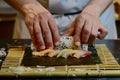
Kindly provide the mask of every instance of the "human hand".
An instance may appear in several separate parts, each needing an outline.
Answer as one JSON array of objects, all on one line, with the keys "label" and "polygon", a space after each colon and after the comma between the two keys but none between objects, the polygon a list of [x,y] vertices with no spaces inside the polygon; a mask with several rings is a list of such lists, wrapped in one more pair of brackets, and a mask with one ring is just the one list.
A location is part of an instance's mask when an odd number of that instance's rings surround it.
[{"label": "human hand", "polygon": [[104,38],[107,34],[108,33],[105,27],[104,28],[101,22],[100,23],[99,17],[96,16],[92,14],[90,14],[86,12],[83,12],[81,13],[77,16],[75,20],[70,27],[66,34],[68,36],[72,36],[70,35],[74,36],[75,45],[80,46],[81,42],[83,44],[92,44],[96,38],[103,39],[104,39]]},{"label": "human hand", "polygon": [[27,10],[25,17],[25,21],[28,29],[30,33],[31,37],[33,43],[36,48],[41,50],[49,48],[53,48],[53,47],[58,45],[59,43],[59,38],[60,38],[57,27],[51,14],[50,13],[50,12],[43,8],[39,8],[39,6],[31,4],[32,5],[29,5],[25,6],[25,8],[26,10],[29,6],[29,10]]}]

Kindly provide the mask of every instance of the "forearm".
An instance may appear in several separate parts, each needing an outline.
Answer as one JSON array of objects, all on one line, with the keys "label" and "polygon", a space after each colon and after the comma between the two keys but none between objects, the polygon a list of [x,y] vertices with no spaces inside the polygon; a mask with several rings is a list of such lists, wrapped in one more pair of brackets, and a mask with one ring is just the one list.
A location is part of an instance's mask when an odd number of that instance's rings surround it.
[{"label": "forearm", "polygon": [[89,4],[84,8],[83,12],[87,12],[93,15],[95,15],[99,17],[104,11],[112,2],[114,0],[91,0]]},{"label": "forearm", "polygon": [[24,15],[25,15],[30,11],[36,13],[34,12],[35,8],[35,7],[39,8],[39,11],[42,10],[46,9],[36,0],[5,0],[6,2],[19,11]]}]

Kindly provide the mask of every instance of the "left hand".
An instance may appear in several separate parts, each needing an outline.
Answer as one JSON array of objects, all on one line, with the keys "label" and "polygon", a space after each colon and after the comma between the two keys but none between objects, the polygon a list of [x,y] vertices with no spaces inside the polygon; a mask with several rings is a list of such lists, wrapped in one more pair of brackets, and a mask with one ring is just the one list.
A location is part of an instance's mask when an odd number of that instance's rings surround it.
[{"label": "left hand", "polygon": [[29,32],[31,36],[32,41],[34,45],[37,49],[42,50],[50,48],[53,48],[59,44],[59,39],[60,37],[58,29],[56,24],[55,23],[54,19],[51,13],[46,9],[40,5],[38,4],[39,5],[35,4],[27,4],[25,5],[24,5],[23,9],[25,13],[25,22],[29,31]]},{"label": "left hand", "polygon": [[80,46],[81,42],[83,44],[92,44],[96,38],[103,39],[104,39],[104,38],[107,34],[108,33],[106,29],[102,24],[99,19],[100,18],[92,14],[85,12],[81,12],[76,18],[74,22],[72,24],[68,30],[66,34],[68,36],[74,36],[75,45]]}]

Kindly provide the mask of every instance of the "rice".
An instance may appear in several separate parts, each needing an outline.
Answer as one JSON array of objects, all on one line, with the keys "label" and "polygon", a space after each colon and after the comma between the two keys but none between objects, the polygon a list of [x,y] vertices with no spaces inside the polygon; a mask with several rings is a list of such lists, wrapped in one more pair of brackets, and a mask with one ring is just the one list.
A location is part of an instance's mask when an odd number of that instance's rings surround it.
[{"label": "rice", "polygon": [[7,55],[5,49],[6,48],[1,48],[0,51],[0,58],[3,57],[5,57]]},{"label": "rice", "polygon": [[26,67],[22,66],[14,67],[10,66],[12,67],[9,67],[8,72],[12,72],[18,74],[22,74],[24,72],[28,72],[32,70],[30,67]]},{"label": "rice", "polygon": [[76,45],[75,47],[74,41],[72,36],[61,36],[60,40],[60,44],[54,48],[60,50],[67,49],[73,49],[78,47]]},{"label": "rice", "polygon": [[[82,50],[80,49],[84,50],[88,50],[88,45],[87,44],[83,44],[80,46],[79,47],[75,46],[74,41],[74,40],[73,36],[61,36],[60,40],[60,44],[53,49],[57,50],[70,49],[77,49]],[[36,51],[37,50],[34,46],[32,42],[31,44],[31,50]]]}]

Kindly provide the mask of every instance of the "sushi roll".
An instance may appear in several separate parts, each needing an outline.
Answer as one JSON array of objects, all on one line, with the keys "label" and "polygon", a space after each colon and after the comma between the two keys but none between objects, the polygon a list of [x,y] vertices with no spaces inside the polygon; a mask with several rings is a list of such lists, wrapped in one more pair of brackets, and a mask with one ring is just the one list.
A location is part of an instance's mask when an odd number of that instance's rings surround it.
[{"label": "sushi roll", "polygon": [[60,44],[53,49],[57,49],[60,50],[67,49],[76,49],[77,47],[76,45],[75,47],[74,41],[72,36],[61,36],[60,40]]},{"label": "sushi roll", "polygon": [[[88,45],[86,44],[82,44],[81,46],[77,46],[74,44],[74,40],[72,36],[61,36],[60,40],[60,44],[53,49],[57,50],[70,49],[75,49],[84,50],[88,50]],[[34,46],[32,42],[31,45],[31,50],[33,51],[37,51],[37,50]]]},{"label": "sushi roll", "polygon": [[40,51],[39,52],[35,51],[36,50],[34,46],[33,45],[32,43],[31,45],[31,49],[34,50],[33,54],[33,55],[40,56],[45,56],[47,54],[48,57],[55,57],[60,58],[58,57],[68,58],[69,56],[73,57],[78,58],[84,57],[90,55],[91,53],[92,52],[88,51],[88,45],[86,44],[82,44],[82,45],[78,47],[79,46],[75,46],[73,37],[71,36],[61,36],[60,40],[60,44],[53,49],[47,49]]},{"label": "sushi roll", "polygon": [[60,44],[53,49],[57,50],[70,49],[84,50],[86,50],[87,52],[88,48],[88,44],[83,44],[80,46],[76,46],[74,43],[74,38],[71,36],[61,36],[60,40]]}]

